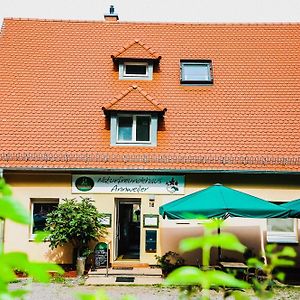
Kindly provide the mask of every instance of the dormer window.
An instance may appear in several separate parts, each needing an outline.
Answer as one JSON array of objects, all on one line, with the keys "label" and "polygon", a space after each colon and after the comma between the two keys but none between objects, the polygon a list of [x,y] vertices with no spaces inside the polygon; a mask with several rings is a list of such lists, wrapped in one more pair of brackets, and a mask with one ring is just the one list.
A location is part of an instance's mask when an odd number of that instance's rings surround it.
[{"label": "dormer window", "polygon": [[157,146],[157,137],[158,117],[157,113],[146,114],[142,113],[119,113],[111,115],[111,146]]},{"label": "dormer window", "polygon": [[153,67],[153,63],[151,62],[121,62],[120,60],[119,65],[119,79],[128,80],[152,80]]},{"label": "dormer window", "polygon": [[110,138],[111,146],[135,146],[152,147],[157,145],[158,122],[163,116],[167,109],[164,107],[141,88],[135,85],[132,85],[126,90],[122,92],[110,102],[102,107],[106,117],[110,118]]},{"label": "dormer window", "polygon": [[121,143],[151,143],[151,115],[121,115],[123,114],[117,116],[117,144]]},{"label": "dormer window", "polygon": [[123,72],[124,70],[123,76],[126,77],[137,77],[135,76],[142,77],[147,77],[149,72],[148,71],[148,63],[142,63],[134,62],[136,63],[130,62],[126,62],[125,64],[124,62],[124,67]]},{"label": "dormer window", "polygon": [[213,82],[212,71],[212,63],[213,62],[204,60],[196,61],[195,60],[187,61],[183,60],[185,61],[181,61],[181,79],[180,77],[181,84],[198,85],[212,84]]},{"label": "dormer window", "polygon": [[118,51],[112,54],[111,57],[113,60],[114,64],[118,66],[119,70],[119,80],[152,80],[153,68],[154,65],[158,65],[161,58],[151,47],[145,45],[144,43],[137,39],[125,45]]}]

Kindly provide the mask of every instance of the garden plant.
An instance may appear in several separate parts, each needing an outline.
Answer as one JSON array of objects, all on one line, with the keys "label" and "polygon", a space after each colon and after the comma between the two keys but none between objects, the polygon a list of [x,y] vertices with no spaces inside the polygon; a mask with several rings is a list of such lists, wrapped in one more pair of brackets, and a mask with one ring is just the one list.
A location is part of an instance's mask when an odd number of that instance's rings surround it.
[{"label": "garden plant", "polygon": [[49,233],[47,238],[50,243],[49,246],[51,249],[71,243],[76,253],[77,260],[80,257],[86,258],[93,251],[89,248],[89,244],[92,240],[96,241],[100,238],[105,236],[107,232],[105,226],[101,223],[101,219],[105,216],[103,214],[99,213],[94,204],[94,201],[88,198],[81,198],[81,202],[75,199],[64,199],[54,211],[50,212],[47,216],[46,225],[46,229]]},{"label": "garden plant", "polygon": [[183,252],[190,251],[200,248],[202,249],[202,268],[188,266],[179,268],[172,272],[167,278],[165,284],[168,285],[174,285],[184,287],[180,289],[185,292],[186,298],[190,298],[195,290],[194,287],[199,287],[202,292],[201,299],[205,300],[210,299],[210,289],[229,288],[234,288],[228,292],[224,290],[224,299],[228,296],[238,299],[249,300],[249,296],[238,289],[247,289],[252,288],[256,296],[260,299],[270,298],[274,295],[272,289],[275,279],[283,280],[286,275],[282,272],[278,271],[278,267],[290,267],[294,265],[293,258],[297,255],[294,249],[286,246],[281,251],[276,251],[276,244],[270,244],[266,246],[266,255],[267,261],[265,262],[253,257],[247,260],[248,267],[253,267],[258,271],[252,278],[250,283],[236,278],[234,274],[229,274],[219,270],[209,268],[211,249],[213,247],[220,247],[223,249],[232,250],[244,253],[247,248],[240,243],[236,236],[230,233],[225,232],[216,234],[216,230],[222,224],[221,220],[216,219],[204,223],[204,232],[203,236],[199,237],[188,238],[181,241],[180,247]]},{"label": "garden plant", "polygon": [[[202,248],[202,264],[201,268],[189,266],[180,267],[171,272],[165,281],[165,285],[173,285],[183,287],[184,292],[183,297],[189,299],[196,287],[201,290],[201,299],[210,299],[210,289],[226,288],[243,289],[253,288],[254,292],[259,299],[271,298],[274,294],[273,289],[275,279],[284,280],[285,274],[278,269],[284,267],[291,267],[294,263],[292,259],[297,255],[292,247],[284,247],[279,251],[274,244],[266,245],[266,262],[253,257],[248,260],[249,267],[253,267],[259,271],[252,279],[252,284],[236,278],[233,274],[229,274],[222,271],[210,268],[210,261],[211,249],[214,247],[222,247],[222,249],[234,250],[240,252],[244,252],[245,248],[233,234],[223,232],[220,234],[216,234],[216,230],[221,224],[221,220],[213,220],[204,223],[204,232],[203,236],[184,239],[180,244],[181,251],[192,251],[199,248]],[[63,274],[62,268],[52,263],[45,263],[33,262],[29,260],[27,254],[20,252],[12,252],[6,253],[3,249],[3,245],[0,245],[0,300],[23,299],[28,290],[25,289],[9,290],[9,284],[17,279],[16,272],[17,270],[25,273],[34,280],[38,282],[50,282],[52,272],[58,274]],[[6,184],[3,178],[0,178],[0,216],[1,220],[8,220],[26,225],[30,224],[30,214],[13,198],[10,186]],[[90,199],[83,199],[80,203],[73,199],[64,201],[61,205],[60,213],[67,213],[70,206],[83,207],[81,214],[85,211],[94,217],[103,217],[95,209]],[[102,225],[93,227],[93,223],[89,225],[83,222],[80,224],[85,226],[86,232],[92,227],[94,234],[84,236],[83,243],[76,244],[79,248],[79,252],[84,251],[85,247],[90,240],[99,237],[95,234],[104,234],[105,230]],[[100,290],[94,294],[77,294],[75,297],[82,300],[108,300],[109,298],[105,292]],[[249,299],[249,295],[240,291],[233,290],[230,296],[236,299]],[[52,240],[53,246],[56,245],[64,244],[71,240],[69,236],[59,242]],[[37,233],[37,241],[43,241],[46,233]],[[48,226],[52,223],[53,229],[55,215],[49,217]],[[124,296],[123,300],[128,300],[135,299],[133,296]],[[63,236],[63,229],[59,234]],[[224,293],[224,297],[227,297],[228,293]],[[79,236],[75,235],[74,240]],[[79,220],[75,220],[73,225]],[[60,218],[56,224],[60,222]]]},{"label": "garden plant", "polygon": [[[3,245],[0,244],[0,299],[8,300],[18,298],[22,298],[28,291],[24,288],[11,291],[8,287],[10,282],[17,280],[16,272],[17,270],[25,273],[34,280],[40,282],[49,282],[51,277],[51,272],[55,272],[62,275],[64,271],[58,266],[52,263],[42,263],[30,261],[26,253],[18,252],[10,252],[6,253],[3,248]],[[19,202],[14,199],[12,195],[12,191],[9,185],[5,183],[4,179],[0,177],[0,219],[5,220],[10,220],[18,223],[27,225],[30,224],[30,214],[21,206]],[[41,240],[40,235],[38,235],[38,239]]]}]

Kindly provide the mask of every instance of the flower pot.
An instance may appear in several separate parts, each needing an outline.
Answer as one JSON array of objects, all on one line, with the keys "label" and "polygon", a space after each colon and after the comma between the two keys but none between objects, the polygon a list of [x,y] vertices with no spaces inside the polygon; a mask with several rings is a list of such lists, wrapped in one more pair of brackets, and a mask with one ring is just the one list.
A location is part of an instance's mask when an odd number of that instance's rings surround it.
[{"label": "flower pot", "polygon": [[78,257],[77,259],[76,268],[77,272],[77,276],[83,276],[84,274],[85,269],[85,265],[86,257]]}]

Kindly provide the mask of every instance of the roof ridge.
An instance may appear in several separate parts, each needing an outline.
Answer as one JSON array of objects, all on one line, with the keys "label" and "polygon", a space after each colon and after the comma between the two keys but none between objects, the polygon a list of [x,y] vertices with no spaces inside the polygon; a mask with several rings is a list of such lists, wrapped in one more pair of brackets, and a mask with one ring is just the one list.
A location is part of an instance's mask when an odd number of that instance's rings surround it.
[{"label": "roof ridge", "polygon": [[[292,22],[294,21],[290,21],[282,22],[284,21],[264,22],[195,22],[183,21],[179,22],[173,21],[162,22],[156,21],[119,21],[115,23],[109,23],[109,25],[126,25],[130,24],[151,25],[188,25],[196,26],[200,25],[209,26],[250,26],[265,26],[284,25],[282,26],[289,25],[300,26],[300,22],[298,21]],[[76,19],[58,19],[34,18],[12,17],[4,17],[3,19],[4,21],[8,20],[21,21],[30,21],[51,22],[55,22],[78,23],[99,23],[108,24],[108,22],[104,20],[90,20],[82,19],[84,20]]]},{"label": "roof ridge", "polygon": [[161,56],[156,53],[156,51],[149,46],[148,46],[143,42],[139,39],[136,38],[130,42],[129,42],[122,47],[117,51],[112,54],[111,57],[114,59],[118,58],[118,56],[119,56],[128,50],[134,45],[137,44],[143,48],[145,50],[155,59],[161,59]]}]

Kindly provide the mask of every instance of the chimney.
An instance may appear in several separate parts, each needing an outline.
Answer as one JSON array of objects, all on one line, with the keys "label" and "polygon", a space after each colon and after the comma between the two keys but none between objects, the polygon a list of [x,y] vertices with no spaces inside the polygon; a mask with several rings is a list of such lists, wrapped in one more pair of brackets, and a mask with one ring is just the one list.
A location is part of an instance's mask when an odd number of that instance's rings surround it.
[{"label": "chimney", "polygon": [[114,6],[112,5],[110,5],[109,13],[104,15],[105,22],[106,21],[118,21],[119,19],[118,15],[115,12]]}]

